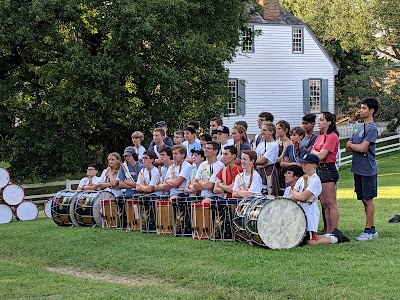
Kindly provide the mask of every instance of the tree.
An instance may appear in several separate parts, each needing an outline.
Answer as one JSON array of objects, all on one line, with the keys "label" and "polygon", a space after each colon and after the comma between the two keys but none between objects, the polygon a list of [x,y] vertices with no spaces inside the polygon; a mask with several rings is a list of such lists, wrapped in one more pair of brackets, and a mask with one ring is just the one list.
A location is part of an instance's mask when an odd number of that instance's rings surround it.
[{"label": "tree", "polygon": [[233,0],[228,3],[215,0],[136,0],[102,1],[44,0],[3,1],[0,7],[0,88],[3,92],[1,102],[11,120],[19,120],[18,126],[11,126],[12,136],[6,143],[11,150],[10,160],[13,176],[29,178],[35,177],[46,178],[80,169],[97,158],[103,164],[105,155],[112,151],[122,151],[130,142],[130,135],[133,130],[141,130],[147,135],[156,121],[162,119],[167,120],[170,128],[179,128],[190,119],[196,119],[204,124],[210,117],[224,111],[229,95],[226,85],[228,74],[223,62],[231,61],[239,41],[239,34],[247,19],[244,8],[248,0]]}]

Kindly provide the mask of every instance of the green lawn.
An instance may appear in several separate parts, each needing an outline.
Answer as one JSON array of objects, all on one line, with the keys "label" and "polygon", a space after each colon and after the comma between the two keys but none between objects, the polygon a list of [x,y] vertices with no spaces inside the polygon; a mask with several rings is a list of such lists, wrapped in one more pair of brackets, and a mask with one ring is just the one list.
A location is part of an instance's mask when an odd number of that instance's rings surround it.
[{"label": "green lawn", "polygon": [[364,215],[362,205],[355,198],[352,187],[352,176],[348,167],[341,169],[338,193],[340,216],[340,229],[354,241],[345,244],[295,248],[286,250],[268,250],[239,242],[225,242],[195,241],[191,239],[94,228],[57,228],[51,219],[46,219],[42,214],[38,220],[26,222],[14,222],[0,226],[0,299],[364,299],[397,299],[400,293],[399,280],[400,257],[398,253],[400,224],[388,224],[388,220],[395,213],[400,213],[400,152],[378,158],[380,170],[379,179],[379,196],[376,201],[376,226],[381,238],[366,242],[356,242],[353,238],[360,233],[364,225]]}]

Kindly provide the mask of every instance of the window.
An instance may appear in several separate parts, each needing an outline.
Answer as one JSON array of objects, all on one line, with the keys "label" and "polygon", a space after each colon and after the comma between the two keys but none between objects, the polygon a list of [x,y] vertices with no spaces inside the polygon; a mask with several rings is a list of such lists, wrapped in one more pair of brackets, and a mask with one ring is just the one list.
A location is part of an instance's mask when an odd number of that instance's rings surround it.
[{"label": "window", "polygon": [[254,40],[253,38],[254,36],[252,27],[248,27],[246,30],[242,31],[242,35],[241,39],[242,45],[242,52],[246,52],[246,53],[250,52],[254,52]]},{"label": "window", "polygon": [[309,96],[310,102],[310,112],[314,113],[316,112],[320,112],[321,97],[321,93],[320,80],[310,80],[309,82],[309,86],[310,98]]},{"label": "window", "polygon": [[303,79],[303,99],[304,113],[318,113],[328,111],[329,107],[328,102],[328,79]]},{"label": "window", "polygon": [[229,115],[245,115],[245,80],[233,79],[229,79],[228,84],[229,94],[230,92],[230,98],[227,104],[227,110]]},{"label": "window", "polygon": [[293,27],[292,30],[292,53],[303,53],[303,28],[301,27]]}]

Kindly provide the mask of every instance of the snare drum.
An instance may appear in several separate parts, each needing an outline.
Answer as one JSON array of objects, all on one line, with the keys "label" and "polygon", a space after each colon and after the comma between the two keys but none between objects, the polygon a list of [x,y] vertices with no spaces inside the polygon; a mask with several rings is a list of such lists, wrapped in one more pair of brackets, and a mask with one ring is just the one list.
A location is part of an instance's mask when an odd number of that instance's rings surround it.
[{"label": "snare drum", "polygon": [[21,186],[14,184],[9,184],[4,187],[2,194],[3,199],[7,204],[12,205],[16,205],[20,204],[23,200],[25,196],[24,191]]},{"label": "snare drum", "polygon": [[81,191],[76,191],[62,190],[55,195],[52,200],[51,211],[51,215],[56,225],[61,226],[73,226],[72,218],[74,218],[73,213],[71,206],[72,202],[76,196],[83,192]]},{"label": "snare drum", "polygon": [[103,228],[117,228],[118,226],[118,208],[114,196],[115,195],[110,192],[108,193],[112,194],[107,197],[107,199],[100,200],[101,206],[101,211],[100,209],[102,219],[101,226]]},{"label": "snare drum", "polygon": [[188,236],[192,236],[191,212],[191,203],[201,203],[204,197],[198,196],[194,196],[192,197],[181,197],[172,199],[173,217],[173,231],[175,236],[181,237]]},{"label": "snare drum", "polygon": [[105,191],[82,191],[76,195],[72,201],[71,205],[72,223],[76,226],[91,226],[108,227],[109,221],[107,221],[111,219],[107,213],[107,209],[102,206],[107,207],[107,201],[114,202],[114,196],[111,192]]},{"label": "snare drum", "polygon": [[20,203],[16,209],[15,214],[17,219],[23,221],[36,219],[39,213],[38,207],[35,203],[28,201],[24,201]]},{"label": "snare drum", "polygon": [[156,230],[157,234],[172,234],[173,232],[173,216],[172,203],[168,200],[164,201],[156,201],[155,206],[156,204]]},{"label": "snare drum", "polygon": [[10,178],[9,174],[7,170],[3,168],[0,168],[0,189],[1,189],[6,186],[9,182]]},{"label": "snare drum", "polygon": [[211,201],[211,218],[212,222],[211,231],[211,235],[210,239],[214,241],[236,241],[236,234],[235,227],[233,221],[235,210],[238,203],[238,199],[231,198],[229,199],[223,199],[215,200]]},{"label": "snare drum", "polygon": [[11,208],[6,204],[0,204],[0,224],[5,224],[11,222],[13,217],[13,212]]},{"label": "snare drum", "polygon": [[252,206],[246,217],[246,229],[252,241],[259,245],[274,249],[292,248],[300,244],[306,234],[307,222],[306,216],[301,206],[289,199],[283,198],[276,198],[273,200],[266,198]]},{"label": "snare drum", "polygon": [[140,229],[142,233],[155,233],[157,232],[156,223],[156,207],[155,205],[156,201],[160,199],[160,196],[153,194],[148,195],[139,197],[139,201],[141,212],[140,225]]},{"label": "snare drum", "polygon": [[191,211],[192,233],[192,238],[199,240],[206,239],[210,239],[211,229],[211,222],[210,203],[191,203]]}]

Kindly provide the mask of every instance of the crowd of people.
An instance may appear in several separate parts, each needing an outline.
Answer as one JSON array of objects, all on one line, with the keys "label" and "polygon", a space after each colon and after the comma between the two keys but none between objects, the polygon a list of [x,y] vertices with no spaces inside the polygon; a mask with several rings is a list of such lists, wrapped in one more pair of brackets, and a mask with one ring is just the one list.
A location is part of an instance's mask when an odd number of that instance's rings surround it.
[{"label": "crowd of people", "polygon": [[[257,120],[260,131],[251,141],[247,135],[247,123],[239,120],[231,129],[223,125],[222,118],[212,118],[209,123],[210,128],[209,133],[199,134],[199,123],[194,121],[189,122],[184,130],[174,132],[172,137],[167,136],[167,123],[163,121],[158,122],[153,131],[153,139],[147,149],[142,145],[144,138],[143,132],[138,131],[132,132],[132,145],[125,148],[123,158],[116,152],[108,154],[108,167],[97,177],[98,167],[90,164],[87,169],[87,176],[81,180],[78,189],[83,190],[103,189],[111,192],[117,197],[123,196],[122,189],[126,190],[125,198],[129,199],[135,193],[149,193],[159,195],[167,195],[171,198],[194,196],[202,196],[205,203],[222,198],[238,198],[251,197],[258,194],[286,197],[298,202],[302,206],[307,218],[307,243],[311,245],[323,243],[336,243],[342,239],[338,230],[339,214],[336,196],[336,186],[339,176],[336,164],[336,159],[339,149],[339,134],[337,130],[335,116],[329,112],[322,112],[318,116],[311,113],[303,115],[302,126],[291,127],[287,121],[281,119],[275,124],[273,115],[268,112],[261,112]],[[375,143],[377,136],[377,128],[373,118],[379,107],[378,101],[373,98],[366,98],[361,101],[360,114],[365,123],[355,129],[352,138],[347,142],[346,151],[353,151],[353,160],[352,169],[357,197],[363,203],[366,216],[365,230],[356,238],[360,242],[378,237],[374,224],[374,199],[377,195],[377,167],[375,159]],[[320,215],[317,199],[320,199],[324,224],[322,236],[317,234]]]}]

